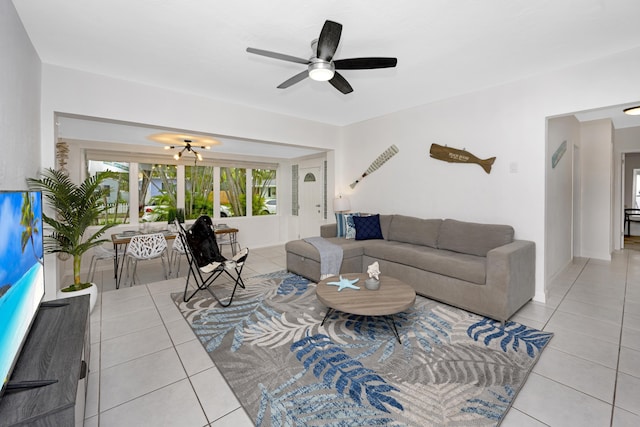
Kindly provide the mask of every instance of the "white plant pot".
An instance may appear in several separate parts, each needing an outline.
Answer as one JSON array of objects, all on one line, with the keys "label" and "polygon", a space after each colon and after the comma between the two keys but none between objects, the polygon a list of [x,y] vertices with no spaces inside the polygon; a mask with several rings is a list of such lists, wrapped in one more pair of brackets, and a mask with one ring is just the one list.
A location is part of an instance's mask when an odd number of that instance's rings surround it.
[{"label": "white plant pot", "polygon": [[92,283],[91,286],[85,289],[77,291],[64,292],[61,290],[57,291],[57,299],[76,297],[82,295],[90,295],[90,314],[94,308],[97,301],[97,295],[98,293],[96,285]]}]

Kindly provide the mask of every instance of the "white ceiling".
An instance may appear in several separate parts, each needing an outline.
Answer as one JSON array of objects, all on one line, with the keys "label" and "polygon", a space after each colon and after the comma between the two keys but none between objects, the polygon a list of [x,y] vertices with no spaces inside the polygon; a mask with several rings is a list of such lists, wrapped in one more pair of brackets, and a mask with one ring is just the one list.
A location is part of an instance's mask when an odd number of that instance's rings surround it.
[{"label": "white ceiling", "polygon": [[[43,62],[202,95],[234,103],[336,125],[345,125],[419,105],[561,68],[640,46],[640,1],[634,0],[341,0],[306,1],[302,0],[244,0],[226,1],[184,0],[14,0],[14,4],[35,48]],[[326,82],[304,81],[284,90],[275,87],[304,69],[304,65],[248,54],[245,48],[253,47],[305,58],[311,56],[310,41],[317,37],[326,18],[343,24],[342,38],[335,59],[368,56],[393,56],[399,59],[395,69],[343,71],[343,75],[355,89],[351,94],[343,95]]]}]

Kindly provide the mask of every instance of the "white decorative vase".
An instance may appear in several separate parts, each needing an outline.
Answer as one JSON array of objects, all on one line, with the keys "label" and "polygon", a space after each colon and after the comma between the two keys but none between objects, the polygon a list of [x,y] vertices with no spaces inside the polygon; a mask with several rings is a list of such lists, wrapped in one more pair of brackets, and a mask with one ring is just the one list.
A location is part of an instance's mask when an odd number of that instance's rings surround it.
[{"label": "white decorative vase", "polygon": [[370,278],[365,280],[365,287],[370,290],[378,290],[380,285],[380,281],[373,278]]},{"label": "white decorative vase", "polygon": [[57,290],[57,298],[61,299],[64,298],[69,298],[78,296],[83,295],[90,295],[90,314],[94,308],[97,301],[97,293],[98,293],[96,285],[92,283],[90,287],[80,290],[65,292],[61,290]]}]

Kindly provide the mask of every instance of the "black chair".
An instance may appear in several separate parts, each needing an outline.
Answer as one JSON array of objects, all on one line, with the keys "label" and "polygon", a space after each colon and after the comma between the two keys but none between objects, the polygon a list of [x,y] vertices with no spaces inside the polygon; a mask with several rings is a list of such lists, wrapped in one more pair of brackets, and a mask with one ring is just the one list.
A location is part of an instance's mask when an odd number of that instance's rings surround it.
[{"label": "black chair", "polygon": [[[189,267],[189,271],[187,275],[183,299],[186,303],[199,291],[206,290],[216,299],[221,306],[228,307],[232,301],[238,286],[244,289],[245,285],[241,275],[249,253],[248,247],[243,249],[230,259],[225,258],[220,252],[217,242],[212,222],[209,216],[203,215],[186,231],[181,224],[176,221],[178,232],[178,238],[182,240],[185,249],[185,253]],[[230,296],[224,302],[215,294],[211,288],[215,281],[223,274],[234,282],[233,289]],[[196,290],[189,294],[189,285],[191,277],[195,279]]]}]

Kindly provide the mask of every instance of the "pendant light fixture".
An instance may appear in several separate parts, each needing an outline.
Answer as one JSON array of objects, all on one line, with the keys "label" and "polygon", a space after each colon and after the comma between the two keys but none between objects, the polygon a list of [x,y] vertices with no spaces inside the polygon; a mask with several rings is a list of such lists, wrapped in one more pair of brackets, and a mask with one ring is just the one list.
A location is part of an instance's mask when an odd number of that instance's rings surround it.
[{"label": "pendant light fixture", "polygon": [[180,160],[185,152],[193,154],[196,162],[203,160],[203,157],[199,150],[209,150],[212,146],[222,144],[219,140],[209,136],[192,135],[172,133],[160,133],[147,136],[147,139],[163,144],[165,150],[170,150],[175,149],[180,150],[173,155],[174,160]]},{"label": "pendant light fixture", "polygon": [[[182,156],[185,151],[193,153],[197,160],[202,161],[203,159],[202,155],[194,149],[191,143],[194,141],[187,139],[184,140],[185,145],[180,151],[174,154],[173,158],[176,160],[180,160]],[[177,147],[175,146],[164,146],[165,150],[174,149]],[[210,149],[210,147],[202,145],[197,148],[204,149]]]}]

